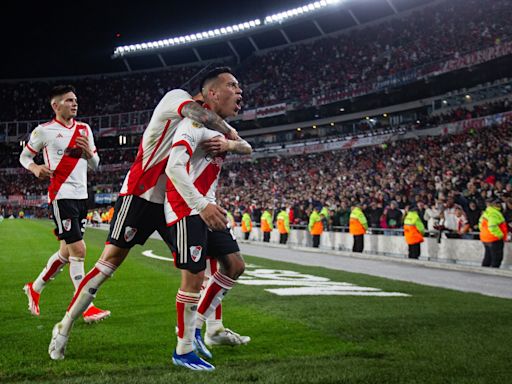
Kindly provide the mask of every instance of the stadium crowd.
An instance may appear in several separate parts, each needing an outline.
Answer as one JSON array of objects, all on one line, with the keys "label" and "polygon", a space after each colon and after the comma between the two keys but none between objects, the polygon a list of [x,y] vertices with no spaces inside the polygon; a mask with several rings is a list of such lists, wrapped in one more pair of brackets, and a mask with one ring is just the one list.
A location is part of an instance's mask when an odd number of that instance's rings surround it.
[{"label": "stadium crowd", "polygon": [[[294,224],[306,224],[313,207],[325,207],[330,211],[329,226],[347,226],[351,205],[360,205],[367,216],[371,228],[401,228],[404,208],[412,204],[417,205],[428,229],[432,230],[441,223],[455,236],[462,236],[466,233],[477,229],[478,219],[489,198],[502,199],[508,223],[512,221],[512,123],[505,123],[496,127],[469,131],[463,134],[396,141],[384,145],[304,155],[297,157],[271,157],[242,162],[229,162],[225,164],[219,187],[220,204],[231,210],[238,222],[244,210],[250,211],[253,219],[257,224],[264,209],[277,210],[282,207],[292,208]],[[19,194],[34,195],[45,194],[47,184],[34,181],[33,176],[27,173],[1,175],[0,195]],[[118,192],[129,162],[114,171],[90,173],[89,184],[98,192]]]},{"label": "stadium crowd", "polygon": [[253,214],[253,220],[259,222],[259,214],[265,209],[292,208],[295,224],[306,224],[313,207],[326,207],[330,210],[330,226],[347,226],[351,206],[360,204],[367,216],[371,228],[402,228],[402,213],[406,206],[413,204],[418,206],[427,226],[431,230],[441,222],[455,237],[476,229],[479,216],[489,198],[501,199],[508,215],[508,222],[512,222],[512,172],[511,123],[506,123],[492,129],[472,130],[464,134],[394,142],[387,145],[308,155],[299,157],[276,157],[259,159],[249,163],[231,163],[227,166],[219,188],[221,200],[238,217],[248,208]]},{"label": "stadium crowd", "polygon": [[[455,58],[464,53],[494,46],[512,37],[512,11],[508,0],[455,0],[438,3],[401,17],[397,17],[344,34],[322,38],[314,42],[287,46],[251,56],[236,69],[244,88],[246,108],[270,105],[284,101],[297,100],[307,103],[316,95],[334,90],[350,90],[372,81],[380,81],[399,73],[431,63]],[[79,91],[81,116],[95,116],[104,114],[152,109],[166,91],[181,86],[202,68],[194,65],[169,68],[164,70],[126,74],[92,76],[80,78],[73,82]],[[49,106],[41,102],[55,82],[63,80],[36,80],[26,81],[4,82],[0,84],[0,103],[4,106],[0,111],[0,121],[13,121],[43,119],[50,113]]]}]

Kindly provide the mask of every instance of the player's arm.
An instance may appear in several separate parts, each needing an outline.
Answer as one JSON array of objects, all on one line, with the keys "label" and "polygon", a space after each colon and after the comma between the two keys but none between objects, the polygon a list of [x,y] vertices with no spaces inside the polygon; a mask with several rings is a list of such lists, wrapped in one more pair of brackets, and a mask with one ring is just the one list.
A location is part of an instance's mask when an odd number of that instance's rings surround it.
[{"label": "player's arm", "polygon": [[239,154],[252,154],[252,148],[250,144],[246,141],[241,138],[237,140],[229,140],[224,137],[219,135],[203,142],[201,144],[202,147],[206,152],[216,154],[220,153],[229,152]]},{"label": "player's arm", "polygon": [[41,137],[42,133],[39,130],[37,126],[32,133],[29,141],[22,151],[19,160],[22,166],[26,169],[33,173],[38,179],[43,180],[50,178],[53,174],[53,171],[51,170],[44,164],[39,165],[35,163],[33,159],[39,152],[43,146],[43,141]]},{"label": "player's arm", "polygon": [[216,230],[221,230],[226,228],[227,224],[226,211],[217,205],[209,203],[205,197],[201,195],[194,185],[187,170],[187,164],[192,154],[190,147],[188,148],[184,145],[175,145],[171,150],[166,168],[166,173],[169,178],[180,195],[185,201],[189,207],[198,211],[201,217],[205,222],[209,228]]},{"label": "player's arm", "polygon": [[206,127],[226,135],[230,139],[235,140],[239,139],[237,131],[232,127],[218,115],[214,112],[203,107],[197,102],[191,102],[184,105],[181,110],[181,115],[189,118],[204,125]]},{"label": "player's arm", "polygon": [[88,136],[79,136],[76,140],[76,144],[78,148],[82,149],[82,157],[86,159],[88,163],[89,168],[95,170],[98,168],[100,160],[95,145],[92,131],[89,125],[87,128],[88,132]]}]

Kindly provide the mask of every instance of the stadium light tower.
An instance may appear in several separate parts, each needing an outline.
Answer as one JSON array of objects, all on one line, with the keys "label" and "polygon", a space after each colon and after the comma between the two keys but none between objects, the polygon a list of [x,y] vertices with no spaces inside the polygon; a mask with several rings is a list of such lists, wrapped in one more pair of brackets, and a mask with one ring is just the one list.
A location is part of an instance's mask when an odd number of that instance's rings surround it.
[{"label": "stadium light tower", "polygon": [[274,14],[265,17],[263,21],[259,19],[250,20],[227,26],[220,27],[209,30],[155,41],[145,42],[121,46],[115,48],[112,58],[122,58],[132,55],[151,53],[155,51],[177,47],[188,46],[209,40],[226,40],[232,36],[250,33],[259,30],[271,29],[273,24],[287,22],[293,19],[297,19],[325,9],[328,7],[340,4],[344,0],[319,0],[296,8],[287,10]]},{"label": "stadium light tower", "polygon": [[188,45],[202,41],[221,38],[227,36],[244,32],[257,28],[262,24],[260,19],[256,19],[228,26],[221,27],[210,30],[155,41],[134,44],[117,47],[114,52],[113,58],[118,58],[133,54],[138,54],[178,46]]}]

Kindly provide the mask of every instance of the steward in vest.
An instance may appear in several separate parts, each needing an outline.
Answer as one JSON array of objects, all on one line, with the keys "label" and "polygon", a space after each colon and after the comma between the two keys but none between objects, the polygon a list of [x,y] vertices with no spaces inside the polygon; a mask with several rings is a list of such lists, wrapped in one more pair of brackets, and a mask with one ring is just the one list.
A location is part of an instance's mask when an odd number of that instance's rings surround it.
[{"label": "steward in vest", "polygon": [[313,238],[313,247],[317,248],[319,247],[321,234],[323,233],[323,215],[318,213],[318,209],[319,208],[315,207],[310,215],[308,229]]},{"label": "steward in vest", "polygon": [[368,227],[367,220],[360,206],[357,205],[353,206],[350,214],[349,223],[349,231],[353,236],[354,240],[353,247],[353,252],[362,253],[364,248],[364,235]]},{"label": "steward in vest", "polygon": [[424,225],[418,213],[418,208],[415,206],[411,206],[408,211],[405,217],[404,222],[404,233],[405,239],[409,249],[408,257],[412,259],[418,259],[420,255],[421,251],[420,245],[424,240]]},{"label": "steward in vest", "polygon": [[261,229],[263,233],[263,241],[265,242],[269,242],[272,229],[273,229],[273,219],[272,214],[268,211],[270,210],[265,210],[262,215],[261,218],[260,222],[261,226]]},{"label": "steward in vest", "polygon": [[249,240],[249,236],[252,229],[252,223],[251,218],[248,212],[246,211],[245,211],[242,216],[241,224],[241,228],[244,235],[244,240]]},{"label": "steward in vest", "polygon": [[277,219],[277,227],[280,234],[280,239],[279,243],[282,244],[286,244],[287,242],[290,231],[289,215],[288,214],[284,208],[283,207],[279,213],[278,212]]},{"label": "steward in vest", "polygon": [[491,200],[487,202],[487,207],[480,218],[479,222],[480,238],[484,246],[485,251],[484,258],[481,266],[499,268],[503,259],[504,243],[508,234],[507,224],[501,211],[501,200]]}]

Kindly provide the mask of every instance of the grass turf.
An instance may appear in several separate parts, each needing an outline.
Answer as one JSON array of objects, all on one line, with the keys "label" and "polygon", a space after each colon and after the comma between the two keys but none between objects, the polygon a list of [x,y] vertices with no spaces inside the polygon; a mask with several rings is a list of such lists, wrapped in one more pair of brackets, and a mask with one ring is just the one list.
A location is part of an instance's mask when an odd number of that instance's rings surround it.
[{"label": "grass turf", "polygon": [[[49,359],[47,349],[53,324],[60,320],[72,296],[72,285],[67,275],[67,268],[47,286],[41,297],[41,317],[34,317],[29,314],[22,285],[35,278],[58,245],[51,233],[52,225],[49,221],[4,220],[0,225],[0,382],[96,383],[438,383],[508,383],[512,377],[510,358],[512,351],[512,301],[401,282],[364,275],[271,261],[246,256],[246,261],[264,268],[291,270],[328,278],[332,280],[410,294],[410,297],[315,296],[282,297],[266,292],[262,286],[238,285],[224,300],[224,324],[234,330],[253,337],[249,345],[235,348],[219,347],[213,349],[216,371],[212,373],[193,372],[172,366],[171,355],[175,345],[174,325],[175,319],[174,298],[179,285],[179,275],[170,262],[148,259],[140,254],[145,249],[152,249],[156,254],[169,256],[165,244],[156,240],[149,240],[144,247],[135,247],[123,265],[101,289],[94,304],[112,310],[112,317],[98,324],[87,325],[80,321],[76,323],[63,361],[54,362]],[[88,229],[85,236],[89,251],[85,270],[90,269],[100,254],[106,235],[104,231]]]}]

